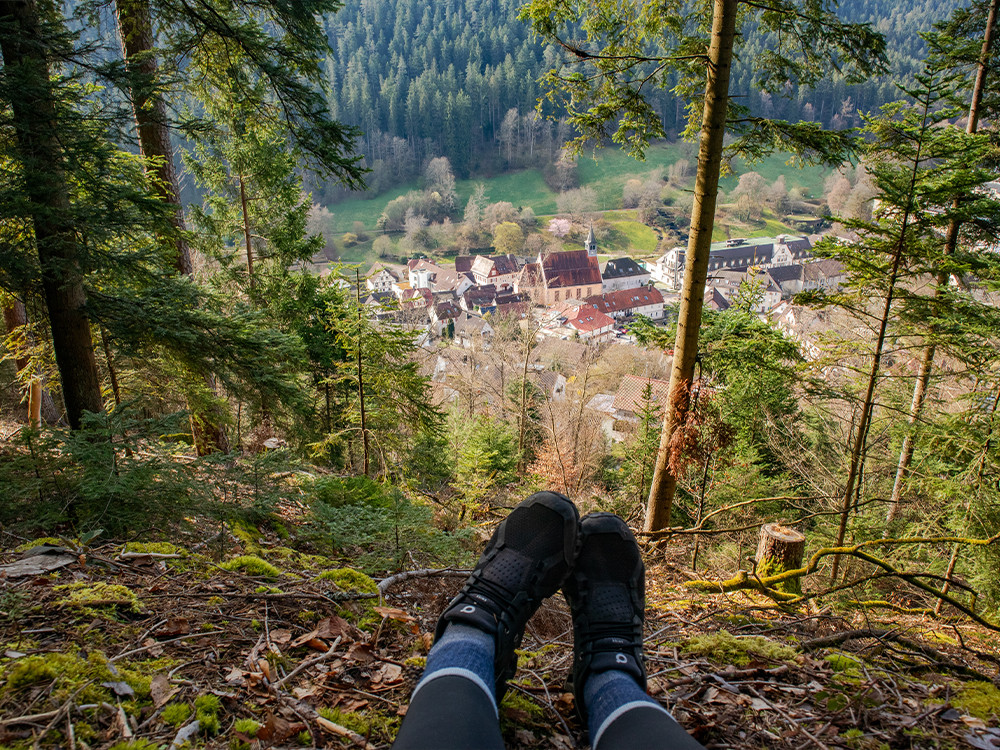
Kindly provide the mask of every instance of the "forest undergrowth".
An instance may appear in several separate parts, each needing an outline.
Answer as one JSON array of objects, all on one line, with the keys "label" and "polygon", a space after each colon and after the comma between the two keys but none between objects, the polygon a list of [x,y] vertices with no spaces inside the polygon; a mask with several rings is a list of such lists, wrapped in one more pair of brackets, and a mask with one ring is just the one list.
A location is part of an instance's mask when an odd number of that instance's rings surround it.
[{"label": "forest undergrowth", "polygon": [[[43,538],[4,529],[0,544],[0,747],[132,748],[389,747],[430,645],[436,618],[460,585],[478,550],[506,511],[503,505],[485,504],[449,530],[438,508],[437,525],[426,524],[423,543],[409,539],[402,559],[388,553],[390,539],[409,532],[397,505],[389,536],[337,540],[333,497],[340,497],[360,526],[359,506],[378,507],[376,484],[329,476],[318,501],[282,500],[248,514],[254,493],[243,491],[226,518],[201,512],[113,540],[101,533]],[[993,633],[962,617],[861,605],[834,597],[785,606],[753,590],[710,594],[683,585],[705,574],[690,571],[691,536],[644,546],[647,569],[646,652],[650,690],[700,742],[711,748],[797,748],[994,747],[999,735],[1000,693],[993,681],[1000,658]],[[508,748],[582,748],[581,730],[564,683],[572,662],[572,629],[567,606],[558,594],[529,621],[516,680],[500,709]]]}]

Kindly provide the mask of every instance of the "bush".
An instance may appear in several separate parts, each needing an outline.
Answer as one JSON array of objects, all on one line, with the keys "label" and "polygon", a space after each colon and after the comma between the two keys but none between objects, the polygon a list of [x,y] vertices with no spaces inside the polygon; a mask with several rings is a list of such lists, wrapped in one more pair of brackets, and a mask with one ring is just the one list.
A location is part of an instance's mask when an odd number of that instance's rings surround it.
[{"label": "bush", "polygon": [[367,572],[374,572],[398,569],[407,565],[410,554],[423,563],[456,563],[467,557],[466,542],[471,537],[471,530],[465,529],[455,533],[447,533],[435,528],[431,508],[406,497],[397,489],[381,485],[363,477],[330,477],[317,480],[311,489],[311,524],[317,541],[328,544],[341,553],[350,552],[356,566]]}]

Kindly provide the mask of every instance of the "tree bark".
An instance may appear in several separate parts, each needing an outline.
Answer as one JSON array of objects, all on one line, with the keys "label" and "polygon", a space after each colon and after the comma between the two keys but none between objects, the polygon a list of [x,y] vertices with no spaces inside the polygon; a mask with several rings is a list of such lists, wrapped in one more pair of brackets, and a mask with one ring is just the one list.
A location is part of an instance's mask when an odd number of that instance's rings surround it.
[{"label": "tree bark", "polygon": [[53,348],[63,387],[63,396],[71,429],[81,429],[84,412],[103,412],[100,382],[88,317],[75,228],[71,222],[69,189],[57,122],[55,94],[52,89],[46,51],[46,41],[42,38],[37,4],[32,0],[1,0],[0,19],[9,30],[0,39],[6,77],[5,93],[10,105],[16,146],[26,174],[25,185],[41,270],[41,280],[52,332]]},{"label": "tree bark", "polygon": [[155,54],[151,10],[148,0],[116,0],[116,7],[123,54],[130,77],[131,95],[141,154],[147,159],[146,170],[160,199],[174,207],[172,222],[178,231],[174,264],[177,272],[183,275],[192,275],[193,268],[189,246],[183,234],[186,228],[172,148],[165,103],[155,87],[158,64]]},{"label": "tree bark", "polygon": [[[886,519],[888,525],[900,515],[903,487],[907,477],[914,450],[914,431],[920,418],[935,357],[935,344],[931,343],[926,347],[915,385],[908,420],[908,428],[902,445],[889,507]],[[994,38],[1000,0],[992,0],[989,12],[972,95],[966,132],[971,135],[977,132],[985,86],[990,53]],[[946,234],[944,254],[949,257],[956,250],[961,223],[956,217],[949,224]],[[933,301],[934,310],[940,305],[948,280],[947,274],[939,271]],[[953,207],[957,210],[959,198],[955,197]],[[936,327],[932,325],[932,334]]]},{"label": "tree bark", "polygon": [[[174,268],[180,275],[193,276],[193,267],[189,245],[185,236],[186,227],[175,166],[165,103],[157,88],[158,62],[155,54],[152,15],[149,0],[115,0],[123,55],[129,74],[131,96],[141,154],[146,158],[145,168],[154,190],[162,201],[173,208],[172,223],[177,231],[175,243]],[[210,404],[200,409],[191,408],[190,424],[197,455],[202,456],[215,452],[229,452],[230,444],[225,429],[223,415]],[[212,375],[204,375],[204,385],[211,400],[218,392]]]},{"label": "tree bark", "polygon": [[670,444],[675,431],[684,421],[687,414],[698,346],[699,333],[714,224],[729,96],[729,86],[737,12],[737,0],[714,0],[712,34],[710,44],[704,108],[690,234],[685,262],[685,272],[663,430],[647,505],[644,531],[653,532],[668,527],[677,481],[670,468]]},{"label": "tree bark", "polygon": [[[761,527],[758,547],[755,559],[756,563],[755,572],[760,577],[769,577],[790,570],[801,569],[805,549],[806,539],[805,535],[794,529],[775,523],[768,523]],[[801,594],[801,585],[798,578],[778,585],[779,590],[789,593]]]},{"label": "tree bark", "polygon": [[[14,300],[9,306],[4,307],[3,311],[7,333],[12,334],[17,328],[28,325],[27,311],[25,305],[18,300]],[[42,383],[40,403],[40,411],[41,419],[47,424],[55,425],[61,422],[61,412],[57,406],[50,390]],[[31,364],[27,358],[17,358],[14,363],[18,373],[22,372]]]}]

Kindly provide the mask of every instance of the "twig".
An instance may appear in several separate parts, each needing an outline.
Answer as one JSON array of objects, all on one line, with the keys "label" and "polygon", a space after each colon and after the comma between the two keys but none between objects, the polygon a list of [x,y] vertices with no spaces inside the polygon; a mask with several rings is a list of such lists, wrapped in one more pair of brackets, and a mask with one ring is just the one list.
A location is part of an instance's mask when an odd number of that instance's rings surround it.
[{"label": "twig", "polygon": [[128,656],[147,651],[152,648],[185,640],[210,636],[219,631],[208,631],[192,634],[183,635],[175,638],[157,642],[149,645],[134,649],[121,653],[116,656],[109,659],[109,662],[114,662]]},{"label": "twig", "polygon": [[750,686],[747,686],[747,691],[762,701],[766,703],[794,727],[798,731],[800,731],[822,750],[829,750],[828,746],[826,745],[797,722],[778,705],[764,698],[757,690]]},{"label": "twig", "polygon": [[273,685],[276,689],[304,670],[328,659],[333,656],[341,641],[341,636],[337,636],[328,651],[311,659],[308,659],[300,664],[284,677],[277,681]]}]

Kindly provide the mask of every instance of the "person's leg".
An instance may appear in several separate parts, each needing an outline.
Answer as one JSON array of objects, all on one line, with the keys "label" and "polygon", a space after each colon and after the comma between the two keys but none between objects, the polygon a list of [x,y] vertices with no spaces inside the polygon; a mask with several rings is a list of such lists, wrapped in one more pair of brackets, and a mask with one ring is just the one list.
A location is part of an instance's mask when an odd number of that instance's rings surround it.
[{"label": "person's leg", "polygon": [[642,658],[642,626],[644,614],[644,569],[639,549],[627,525],[614,514],[596,513],[585,516],[580,527],[580,550],[575,567],[564,588],[573,616],[575,641],[572,683],[580,715],[587,725],[594,750],[696,750],[703,747],[683,730],[663,707],[645,693],[646,676]]},{"label": "person's leg", "polygon": [[424,675],[415,690],[392,750],[498,750],[503,747],[496,707],[517,667],[516,649],[520,644],[526,622],[545,598],[557,592],[569,572],[575,558],[579,517],[574,504],[558,493],[545,492],[534,494],[513,510],[497,530],[462,590],[443,612],[436,629],[436,643],[428,656]]},{"label": "person's leg", "polygon": [[502,750],[503,744],[499,728],[497,706],[494,694],[494,669],[495,647],[493,636],[477,628],[458,624],[451,624],[429,653],[424,674],[414,691],[402,726],[393,745],[394,750],[423,750],[479,748],[483,750]]}]

